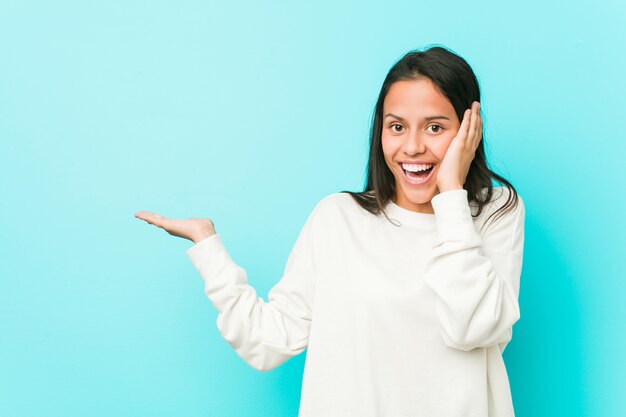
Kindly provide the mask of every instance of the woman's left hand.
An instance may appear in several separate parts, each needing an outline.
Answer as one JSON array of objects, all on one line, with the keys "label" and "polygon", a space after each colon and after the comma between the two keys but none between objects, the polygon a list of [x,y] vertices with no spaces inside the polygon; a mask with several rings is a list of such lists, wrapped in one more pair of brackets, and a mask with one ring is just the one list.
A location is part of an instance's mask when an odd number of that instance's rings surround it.
[{"label": "woman's left hand", "polygon": [[438,169],[436,181],[439,192],[456,189],[463,189],[471,162],[474,158],[475,152],[482,138],[482,120],[480,114],[480,103],[476,101],[472,103],[472,108],[465,111],[461,125],[456,135],[451,142]]}]

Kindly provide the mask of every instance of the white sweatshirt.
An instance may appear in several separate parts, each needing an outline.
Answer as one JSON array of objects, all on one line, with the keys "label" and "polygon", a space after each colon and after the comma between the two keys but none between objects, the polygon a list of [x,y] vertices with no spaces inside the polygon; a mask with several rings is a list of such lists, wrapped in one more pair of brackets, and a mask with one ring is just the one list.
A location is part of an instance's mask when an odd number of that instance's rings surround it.
[{"label": "white sweatshirt", "polygon": [[512,336],[512,326],[520,317],[518,298],[523,252],[525,208],[521,197],[516,209],[481,229],[485,219],[506,201],[508,189],[496,186],[494,198],[476,219],[471,216],[475,203],[467,204],[467,190],[452,190],[437,194],[432,200],[434,214],[416,213],[389,202],[386,207],[389,217],[399,221],[400,228],[381,215],[375,216],[359,206],[348,193],[336,193],[323,198],[311,212],[289,256],[282,279],[270,290],[266,303],[248,283],[246,272],[230,258],[218,233],[188,248],[187,254],[205,282],[205,292],[218,311],[217,326],[222,335],[242,359],[255,369],[267,372],[307,349],[298,417],[513,417],[514,412],[509,383],[502,353]]}]

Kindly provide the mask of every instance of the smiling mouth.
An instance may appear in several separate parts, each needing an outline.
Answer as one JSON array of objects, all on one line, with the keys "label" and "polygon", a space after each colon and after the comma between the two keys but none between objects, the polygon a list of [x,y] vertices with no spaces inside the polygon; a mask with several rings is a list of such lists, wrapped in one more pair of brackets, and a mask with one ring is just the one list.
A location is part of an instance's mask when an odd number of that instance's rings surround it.
[{"label": "smiling mouth", "polygon": [[413,185],[420,184],[427,182],[430,178],[434,170],[435,165],[433,164],[430,168],[416,172],[409,171],[403,168],[401,163],[398,165],[403,172],[403,176],[408,183]]}]

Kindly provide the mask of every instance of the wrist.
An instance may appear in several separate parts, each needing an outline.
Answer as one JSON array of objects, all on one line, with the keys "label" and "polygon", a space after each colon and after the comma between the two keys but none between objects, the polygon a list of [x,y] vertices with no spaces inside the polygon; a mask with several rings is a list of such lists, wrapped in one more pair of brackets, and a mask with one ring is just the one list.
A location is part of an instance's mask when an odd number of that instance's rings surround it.
[{"label": "wrist", "polygon": [[463,188],[463,186],[457,183],[452,183],[448,184],[442,184],[437,186],[439,190],[440,193],[442,193],[446,191],[455,190],[462,190]]},{"label": "wrist", "polygon": [[191,240],[196,244],[205,239],[217,233],[213,230],[203,230],[198,232],[192,236]]}]

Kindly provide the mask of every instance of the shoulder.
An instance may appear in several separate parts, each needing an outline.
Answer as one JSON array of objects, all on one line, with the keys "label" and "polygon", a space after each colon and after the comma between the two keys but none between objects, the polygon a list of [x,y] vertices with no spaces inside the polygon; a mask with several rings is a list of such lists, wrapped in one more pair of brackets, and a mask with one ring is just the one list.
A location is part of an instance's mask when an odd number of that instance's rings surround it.
[{"label": "shoulder", "polygon": [[520,194],[516,192],[514,194],[509,188],[504,186],[494,187],[494,192],[492,198],[488,204],[490,204],[496,210],[506,205],[509,200],[514,206],[512,212],[516,213],[517,215],[525,213],[525,207],[524,202]]},{"label": "shoulder", "polygon": [[[515,194],[507,186],[499,186],[497,187],[493,187],[491,197],[483,207],[483,213],[492,213],[509,204],[514,204],[515,206],[514,211],[518,212],[521,211],[523,212],[525,208],[524,202],[520,194],[516,192]],[[474,201],[470,201],[470,205],[474,210],[479,205]],[[487,188],[482,188],[482,197],[486,196]]]},{"label": "shoulder", "polygon": [[330,225],[331,223],[335,225],[339,224],[343,224],[347,222],[362,221],[366,217],[371,214],[357,203],[350,193],[344,192],[338,192],[327,195],[320,199],[311,212],[310,217]]},{"label": "shoulder", "polygon": [[[484,205],[480,214],[475,218],[475,222],[482,228],[487,223],[495,225],[500,224],[495,228],[516,228],[516,225],[523,224],[525,216],[525,206],[523,198],[518,193],[514,193],[506,186],[493,187],[491,199]],[[470,204],[473,214],[477,213],[478,205],[473,200]],[[483,188],[483,197],[486,193],[487,189]]]},{"label": "shoulder", "polygon": [[348,210],[353,209],[356,203],[349,193],[341,192],[336,192],[323,197],[315,206],[312,213],[329,215]]}]

